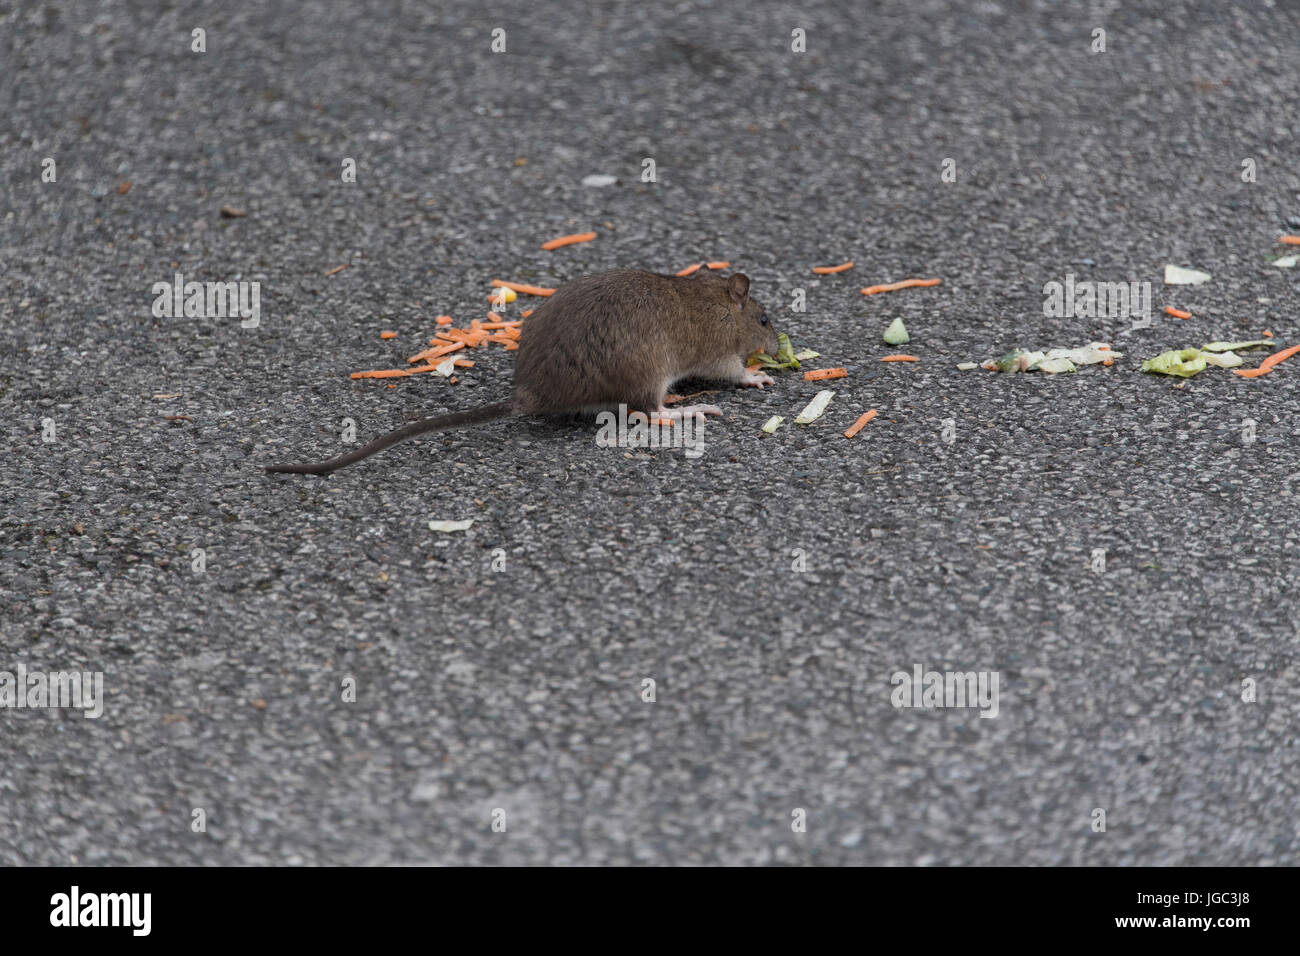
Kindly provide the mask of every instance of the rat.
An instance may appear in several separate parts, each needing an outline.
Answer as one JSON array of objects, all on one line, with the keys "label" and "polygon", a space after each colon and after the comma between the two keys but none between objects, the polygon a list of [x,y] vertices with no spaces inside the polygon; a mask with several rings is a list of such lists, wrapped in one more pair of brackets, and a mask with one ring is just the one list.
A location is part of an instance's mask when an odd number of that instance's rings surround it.
[{"label": "rat", "polygon": [[722,415],[721,409],[709,404],[667,409],[663,404],[671,384],[689,378],[718,380],[761,389],[774,380],[746,368],[747,358],[757,352],[777,353],[777,334],[763,307],[749,294],[750,280],[740,272],[728,276],[700,271],[691,278],[628,270],[594,274],[566,283],[534,310],[522,326],[511,399],[467,411],[421,419],[389,433],[352,452],[321,463],[270,465],[267,472],[327,475],[419,434],[487,423],[520,415],[555,415],[597,411],[621,405],[655,418],[679,421],[685,416]]}]

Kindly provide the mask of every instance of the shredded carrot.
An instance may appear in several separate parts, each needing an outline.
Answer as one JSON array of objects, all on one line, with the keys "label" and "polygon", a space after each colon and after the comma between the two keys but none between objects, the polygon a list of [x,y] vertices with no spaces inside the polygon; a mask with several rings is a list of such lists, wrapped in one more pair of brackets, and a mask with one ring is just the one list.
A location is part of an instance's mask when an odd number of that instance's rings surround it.
[{"label": "shredded carrot", "polygon": [[730,265],[730,261],[714,261],[706,263],[707,268],[711,270],[720,270],[728,268]]},{"label": "shredded carrot", "polygon": [[1261,331],[1261,335],[1266,338],[1273,338],[1274,334],[1270,330],[1266,329]]},{"label": "shredded carrot", "polygon": [[650,424],[661,427],[666,426],[672,426],[675,424],[673,420],[669,419],[658,418],[650,420]]},{"label": "shredded carrot", "polygon": [[[519,321],[504,321],[498,315],[493,321],[481,324],[481,328],[485,330],[497,330],[517,327],[523,324]],[[493,312],[488,315],[495,315]]]},{"label": "shredded carrot", "polygon": [[1189,319],[1192,313],[1175,308],[1167,305],[1164,310],[1167,314],[1180,319]]},{"label": "shredded carrot", "polygon": [[408,361],[412,364],[421,360],[432,360],[459,350],[465,348],[465,343],[459,342],[457,343],[452,343],[425,350],[409,358]]},{"label": "shredded carrot", "polygon": [[403,377],[408,376],[419,370],[395,369],[389,370],[380,370],[351,373],[350,379]]},{"label": "shredded carrot", "polygon": [[480,331],[482,328],[482,324],[481,320],[476,319],[472,320],[470,325],[469,332],[474,333]]},{"label": "shredded carrot", "polygon": [[574,244],[588,242],[595,239],[597,235],[595,232],[584,233],[568,235],[547,241],[541,245],[542,249],[548,251]]},{"label": "shredded carrot", "polygon": [[331,268],[324,273],[327,278],[348,268],[348,263]]},{"label": "shredded carrot", "polygon": [[870,286],[861,290],[861,294],[868,295],[914,287],[928,287],[940,284],[941,278],[931,279],[910,279],[888,284]]},{"label": "shredded carrot", "polygon": [[1265,358],[1258,368],[1245,370],[1233,369],[1234,373],[1240,376],[1250,378],[1259,377],[1272,371],[1278,364],[1295,355],[1300,353],[1300,345],[1295,345]]},{"label": "shredded carrot", "polygon": [[456,376],[450,376],[448,380],[450,384],[457,384],[459,380]]},{"label": "shredded carrot", "polygon": [[693,274],[701,268],[701,263],[697,263],[681,270],[676,273],[676,276],[681,277],[689,276]]},{"label": "shredded carrot", "polygon": [[[490,323],[499,323],[505,321],[502,316],[490,310],[486,315]],[[486,328],[489,327],[486,323],[482,327]]]},{"label": "shredded carrot", "polygon": [[816,274],[834,274],[849,270],[854,266],[854,262],[850,261],[839,265],[833,266],[820,266],[812,268],[812,272]]},{"label": "shredded carrot", "polygon": [[846,368],[842,367],[815,370],[811,370],[804,373],[804,379],[807,381],[817,381],[842,378],[847,377],[848,373]]},{"label": "shredded carrot", "polygon": [[473,360],[463,359],[454,359],[454,367],[471,368],[475,366],[475,362]]},{"label": "shredded carrot", "polygon": [[885,356],[881,358],[881,362],[919,362],[920,360],[917,356],[905,354],[894,354]]},{"label": "shredded carrot", "polygon": [[444,325],[448,325],[452,323],[452,317],[449,315],[441,315],[435,318],[435,323],[440,326]]},{"label": "shredded carrot", "polygon": [[1279,241],[1286,244],[1296,245],[1300,245],[1300,235],[1285,235],[1279,237]]},{"label": "shredded carrot", "polygon": [[395,338],[399,334],[395,331],[387,330],[385,331],[381,331],[380,338],[385,340]]},{"label": "shredded carrot", "polygon": [[510,282],[504,280],[494,279],[491,283],[492,287],[512,289],[518,293],[540,296],[550,296],[556,291],[555,289]]},{"label": "shredded carrot", "polygon": [[1272,354],[1265,358],[1260,367],[1270,369],[1292,356],[1300,353],[1300,345],[1296,345],[1283,350],[1280,352]]},{"label": "shredded carrot", "polygon": [[867,424],[877,416],[877,410],[873,408],[861,415],[853,425],[843,433],[845,438],[852,438]]},{"label": "shredded carrot", "polygon": [[526,318],[532,314],[534,310],[530,309],[522,311],[521,315],[522,318]]},{"label": "shredded carrot", "polygon": [[1102,364],[1107,367],[1113,366],[1114,362],[1114,358],[1107,358],[1103,360]]},{"label": "shredded carrot", "polygon": [[510,351],[517,350],[519,346],[518,342],[514,341],[509,341],[505,346],[505,350]]}]

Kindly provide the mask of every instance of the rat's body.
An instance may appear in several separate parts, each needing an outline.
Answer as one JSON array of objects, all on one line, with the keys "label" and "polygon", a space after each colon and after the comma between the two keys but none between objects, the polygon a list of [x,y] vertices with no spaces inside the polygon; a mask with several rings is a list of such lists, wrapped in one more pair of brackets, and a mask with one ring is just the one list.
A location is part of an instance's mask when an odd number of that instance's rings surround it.
[{"label": "rat's body", "polygon": [[761,306],[748,295],[749,279],[741,273],[727,277],[702,272],[688,278],[633,271],[618,271],[587,276],[562,286],[533,312],[523,324],[511,400],[464,412],[428,418],[412,423],[346,455],[318,464],[268,466],[270,472],[327,474],[418,434],[484,423],[516,415],[550,415],[598,410],[623,405],[651,416],[678,420],[684,415],[722,414],[716,406],[691,406],[669,410],[662,405],[671,384],[685,378],[713,379],[760,387],[772,381],[767,376],[746,371],[746,357],[759,350],[776,353],[776,333]]}]

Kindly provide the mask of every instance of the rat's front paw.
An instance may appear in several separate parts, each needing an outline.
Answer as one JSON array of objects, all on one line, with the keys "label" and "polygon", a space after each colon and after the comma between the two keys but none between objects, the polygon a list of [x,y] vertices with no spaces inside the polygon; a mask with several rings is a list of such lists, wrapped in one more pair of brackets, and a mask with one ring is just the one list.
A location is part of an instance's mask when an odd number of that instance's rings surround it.
[{"label": "rat's front paw", "polygon": [[748,387],[756,387],[761,389],[766,385],[773,385],[774,381],[771,377],[764,373],[760,372],[751,372],[746,370],[739,382],[740,385]]}]

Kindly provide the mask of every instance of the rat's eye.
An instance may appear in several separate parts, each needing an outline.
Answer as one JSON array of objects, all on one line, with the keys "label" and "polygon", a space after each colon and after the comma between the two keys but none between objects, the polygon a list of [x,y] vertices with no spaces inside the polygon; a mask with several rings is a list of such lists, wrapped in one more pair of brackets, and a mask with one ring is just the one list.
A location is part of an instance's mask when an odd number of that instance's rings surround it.
[{"label": "rat's eye", "polygon": [[767,326],[768,322],[768,318],[765,312],[761,316],[759,320],[761,325]]}]

